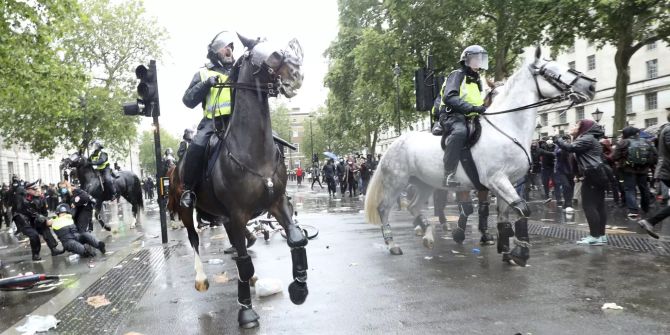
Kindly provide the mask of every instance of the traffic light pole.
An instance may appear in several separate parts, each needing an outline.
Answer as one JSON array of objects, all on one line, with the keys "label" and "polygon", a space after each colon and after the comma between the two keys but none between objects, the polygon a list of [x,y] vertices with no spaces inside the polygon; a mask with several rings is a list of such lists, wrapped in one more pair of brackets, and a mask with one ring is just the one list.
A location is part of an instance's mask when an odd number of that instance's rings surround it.
[{"label": "traffic light pole", "polygon": [[[154,114],[153,119],[154,136],[155,152],[156,171],[157,171],[156,179],[158,183],[163,183],[163,179],[161,178],[165,176],[165,171],[163,171],[163,166],[162,162],[160,136],[160,128],[157,113],[152,113]],[[167,227],[166,204],[166,198],[163,194],[159,194],[158,198],[161,228],[161,232],[162,242],[164,244],[168,242],[167,235]],[[159,185],[159,189],[163,189],[163,185]]]}]

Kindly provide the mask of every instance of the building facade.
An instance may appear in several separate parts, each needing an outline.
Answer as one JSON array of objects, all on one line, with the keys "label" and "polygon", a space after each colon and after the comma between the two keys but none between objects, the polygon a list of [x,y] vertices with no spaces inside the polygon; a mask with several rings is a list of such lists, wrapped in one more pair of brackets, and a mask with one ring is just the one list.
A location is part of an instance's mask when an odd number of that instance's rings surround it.
[{"label": "building facade", "polygon": [[309,129],[304,127],[305,120],[309,118],[310,113],[302,111],[300,108],[295,107],[290,109],[289,116],[290,138],[288,140],[296,146],[297,150],[285,149],[285,160],[286,166],[290,169],[294,169],[301,165],[304,168],[308,167],[311,160],[310,155],[312,153],[305,154],[303,151],[303,144],[305,140],[309,141],[310,139]]},{"label": "building facade", "polygon": [[[379,137],[375,146],[375,154],[383,154],[389,147],[398,137],[398,133],[395,128],[389,128],[388,130],[380,132]],[[420,118],[408,125],[403,129],[401,131],[402,134],[412,131],[426,131],[430,132],[431,123],[430,118],[430,114],[426,112],[421,114]],[[412,111],[412,113],[420,113],[418,112]]]},{"label": "building facade", "polygon": [[[567,65],[597,80],[596,89],[596,94],[593,100],[572,108],[565,113],[559,114],[560,110],[564,109],[565,105],[538,109],[538,121],[541,127],[538,132],[538,136],[546,136],[554,133],[554,128],[564,132],[579,119],[595,119],[594,111],[602,112],[599,122],[604,126],[606,135],[611,136],[620,129],[613,129],[614,106],[613,95],[615,90],[616,72],[614,61],[616,50],[612,45],[606,45],[600,49],[587,40],[577,39],[572,47],[558,55],[556,59],[559,63]],[[628,86],[626,110],[628,125],[644,128],[660,123],[666,123],[666,109],[670,107],[670,47],[659,40],[657,43],[644,46],[632,56],[629,67],[630,79]]]},{"label": "building facade", "polygon": [[[38,155],[33,153],[27,148],[23,146],[15,145],[8,146],[4,139],[0,138],[0,179],[1,183],[10,183],[12,175],[17,174],[22,180],[31,181],[41,179],[43,184],[54,184],[63,179],[63,171],[60,167],[61,160],[69,156],[72,153],[64,148],[57,148],[51,157],[42,158]],[[124,170],[130,170],[139,175],[140,171],[139,156],[139,147],[131,147],[131,154],[123,156],[110,152],[110,161],[112,168],[115,161]]]}]

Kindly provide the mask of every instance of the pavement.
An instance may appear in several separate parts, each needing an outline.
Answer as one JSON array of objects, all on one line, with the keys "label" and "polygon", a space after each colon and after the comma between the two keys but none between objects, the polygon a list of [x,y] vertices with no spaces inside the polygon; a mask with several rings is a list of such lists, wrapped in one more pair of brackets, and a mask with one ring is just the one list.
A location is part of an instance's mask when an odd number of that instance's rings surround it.
[{"label": "pavement", "polygon": [[[210,284],[209,291],[202,293],[194,289],[193,254],[183,229],[168,230],[169,244],[160,244],[157,207],[153,204],[148,204],[144,221],[134,229],[128,229],[123,217],[115,233],[95,232],[110,245],[111,254],[94,259],[93,268],[84,260],[71,265],[66,256],[46,257],[43,263],[30,263],[28,249],[1,233],[0,258],[7,268],[0,270],[2,277],[20,272],[76,273],[75,277],[54,292],[35,294],[23,292],[0,292],[0,332],[16,334],[15,327],[24,323],[26,314],[45,315],[52,314],[63,321],[52,334],[213,334],[217,333],[272,334],[426,333],[507,334],[670,334],[670,301],[668,275],[670,271],[670,224],[660,228],[661,241],[651,240],[637,229],[634,221],[625,219],[625,211],[612,207],[608,233],[611,245],[599,247],[578,247],[570,238],[587,232],[586,222],[578,205],[574,215],[566,215],[552,203],[533,202],[531,259],[527,268],[514,267],[502,262],[494,247],[478,246],[479,233],[469,228],[466,241],[461,245],[452,242],[450,232],[437,228],[435,248],[426,250],[412,228],[412,218],[407,211],[395,211],[390,215],[396,241],[403,248],[404,256],[391,256],[383,243],[380,228],[363,222],[363,197],[329,198],[326,191],[293,186],[289,190],[298,211],[298,222],[318,227],[320,234],[307,245],[310,295],[303,305],[293,305],[288,298],[287,286],[292,281],[290,251],[280,234],[272,234],[267,242],[261,236],[250,250],[258,279],[279,279],[284,291],[271,297],[253,298],[254,309],[260,316],[260,328],[240,331],[237,324],[236,275],[235,262],[222,251],[230,245],[222,228],[212,228],[201,231],[201,253]],[[112,304],[95,309],[84,302],[87,297],[104,294]],[[603,303],[616,303],[624,310],[602,310]],[[447,206],[447,215],[452,220],[457,213],[455,206]],[[476,225],[477,217],[472,215],[469,227]]]}]

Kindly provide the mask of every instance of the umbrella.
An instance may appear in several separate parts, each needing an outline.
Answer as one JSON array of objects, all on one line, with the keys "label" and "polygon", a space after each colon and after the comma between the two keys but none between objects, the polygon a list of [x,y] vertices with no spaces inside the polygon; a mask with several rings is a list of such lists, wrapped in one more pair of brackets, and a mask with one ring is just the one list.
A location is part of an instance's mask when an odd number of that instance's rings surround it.
[{"label": "umbrella", "polygon": [[323,156],[324,155],[328,157],[334,159],[332,160],[337,160],[339,159],[337,155],[331,152],[323,152]]}]

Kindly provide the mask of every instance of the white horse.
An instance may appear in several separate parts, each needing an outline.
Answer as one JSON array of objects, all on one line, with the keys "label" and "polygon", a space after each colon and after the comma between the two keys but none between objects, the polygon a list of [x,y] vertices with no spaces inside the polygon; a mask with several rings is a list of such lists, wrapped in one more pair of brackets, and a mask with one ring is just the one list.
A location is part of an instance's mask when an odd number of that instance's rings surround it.
[{"label": "white horse", "polygon": [[[471,149],[481,184],[496,193],[499,199],[498,230],[498,251],[503,254],[503,259],[524,267],[529,256],[529,243],[527,221],[530,211],[525,201],[517,195],[513,183],[522,178],[529,170],[529,153],[536,122],[537,106],[556,102],[568,98],[577,103],[591,100],[595,93],[595,81],[576,71],[552,61],[541,61],[541,50],[539,46],[530,60],[511,76],[483,117],[481,138]],[[388,220],[389,214],[400,192],[410,183],[418,186],[419,193],[416,203],[424,204],[430,196],[432,189],[441,188],[444,171],[440,138],[425,132],[411,132],[399,137],[386,152],[379,164],[367,188],[365,206],[366,219],[370,224],[382,224],[382,234],[391,254],[398,255],[403,252],[394,241]],[[461,185],[459,189],[472,189],[473,185],[460,164],[456,176]],[[435,223],[429,223],[424,236],[424,245],[433,247]],[[508,220],[509,207],[514,208],[520,216],[513,229]],[[509,238],[516,236],[514,249],[509,251]],[[414,208],[412,215],[419,215]]]}]

